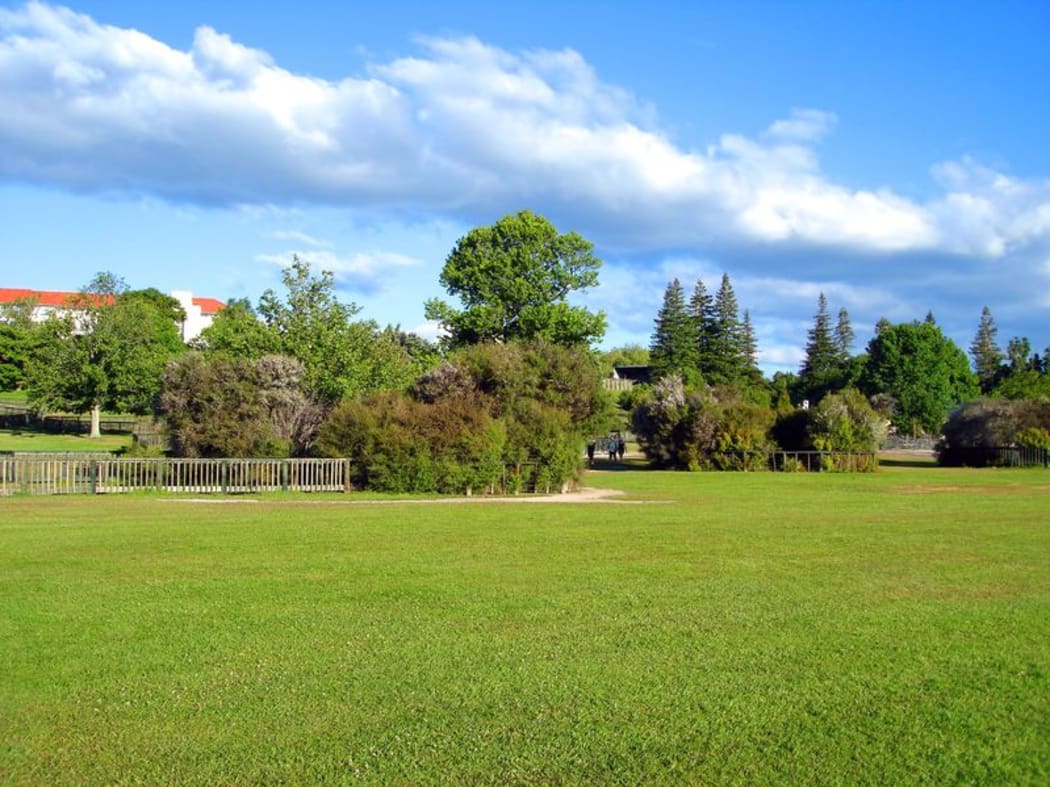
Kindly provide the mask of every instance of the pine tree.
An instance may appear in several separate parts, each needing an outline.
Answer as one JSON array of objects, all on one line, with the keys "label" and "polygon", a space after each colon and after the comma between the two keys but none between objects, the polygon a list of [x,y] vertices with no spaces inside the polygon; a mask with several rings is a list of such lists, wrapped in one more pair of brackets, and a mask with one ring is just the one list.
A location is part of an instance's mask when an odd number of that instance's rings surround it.
[{"label": "pine tree", "polygon": [[741,345],[744,368],[745,373],[749,375],[758,371],[757,356],[757,342],[749,311],[745,309],[741,330]]},{"label": "pine tree", "polygon": [[711,355],[711,346],[714,333],[715,320],[714,315],[714,299],[707,290],[703,281],[698,279],[689,303],[689,311],[692,322],[696,344],[697,365],[702,375],[706,376],[710,365]]},{"label": "pine tree", "polygon": [[663,303],[655,321],[655,327],[650,349],[650,367],[653,378],[658,379],[673,374],[680,374],[683,378],[695,376],[696,362],[696,346],[693,322],[686,307],[684,291],[677,277],[670,283],[665,291]]},{"label": "pine tree", "polygon": [[813,327],[809,330],[806,348],[806,357],[800,370],[800,387],[807,399],[814,403],[835,387],[841,375],[840,347],[832,335],[826,296],[821,292],[818,299],[818,311],[815,317]]},{"label": "pine tree", "polygon": [[970,347],[970,352],[978,378],[982,392],[987,394],[995,384],[1003,359],[1003,354],[996,342],[997,328],[989,308],[985,306],[982,310],[980,321],[974,340]]},{"label": "pine tree", "polygon": [[847,310],[845,308],[841,308],[838,314],[838,321],[835,330],[834,340],[838,353],[838,360],[843,367],[848,363],[852,353],[852,347],[855,336],[852,328]]},{"label": "pine tree", "polygon": [[710,344],[709,369],[705,370],[708,381],[713,384],[731,383],[740,378],[743,371],[743,355],[738,303],[728,275],[724,273],[722,278],[721,285],[714,299],[712,334]]}]

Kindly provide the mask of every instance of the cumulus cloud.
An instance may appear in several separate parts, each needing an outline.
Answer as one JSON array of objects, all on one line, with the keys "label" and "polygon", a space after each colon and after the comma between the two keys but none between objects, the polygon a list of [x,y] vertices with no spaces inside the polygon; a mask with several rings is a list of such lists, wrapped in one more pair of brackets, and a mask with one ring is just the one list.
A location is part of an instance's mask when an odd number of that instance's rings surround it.
[{"label": "cumulus cloud", "polygon": [[422,264],[420,260],[401,253],[385,251],[357,252],[347,256],[342,256],[331,250],[314,246],[306,250],[288,250],[280,253],[256,255],[256,260],[286,268],[293,256],[297,256],[311,264],[315,269],[330,272],[338,289],[367,294],[374,294],[390,290],[396,277],[405,269]]},{"label": "cumulus cloud", "polygon": [[[421,38],[418,54],[371,65],[365,74],[331,80],[290,72],[268,55],[209,27],[199,27],[187,52],[137,31],[105,25],[68,9],[32,2],[0,14],[0,178],[86,191],[117,191],[215,205],[312,203],[431,211],[468,220],[533,204],[612,246],[637,250],[748,246],[841,249],[868,254],[933,253],[992,258],[1047,244],[1050,237],[1050,183],[1013,179],[967,160],[941,165],[933,172],[944,193],[922,203],[882,188],[853,189],[834,182],[820,167],[817,145],[839,122],[833,112],[799,107],[755,137],[728,133],[705,148],[684,147],[659,128],[653,109],[616,86],[604,83],[581,55],[573,50],[509,52],[473,38]],[[345,275],[366,278],[364,261],[357,261]]]}]

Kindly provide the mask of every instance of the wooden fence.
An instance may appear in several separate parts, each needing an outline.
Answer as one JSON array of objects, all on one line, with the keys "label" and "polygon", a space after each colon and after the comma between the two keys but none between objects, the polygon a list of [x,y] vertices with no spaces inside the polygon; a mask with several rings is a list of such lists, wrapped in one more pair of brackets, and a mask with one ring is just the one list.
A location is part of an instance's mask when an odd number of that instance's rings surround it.
[{"label": "wooden fence", "polygon": [[345,459],[235,459],[91,458],[64,456],[38,457],[0,457],[0,496],[16,494],[40,495],[121,493],[142,490],[195,494],[218,493],[251,493],[269,491],[350,492],[350,462]]}]

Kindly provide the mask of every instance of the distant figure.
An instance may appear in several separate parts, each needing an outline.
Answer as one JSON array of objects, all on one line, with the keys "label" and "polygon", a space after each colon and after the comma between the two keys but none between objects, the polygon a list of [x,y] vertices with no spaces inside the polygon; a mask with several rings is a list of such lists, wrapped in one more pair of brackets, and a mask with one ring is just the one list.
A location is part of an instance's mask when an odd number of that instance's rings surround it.
[{"label": "distant figure", "polygon": [[593,466],[596,445],[594,440],[590,440],[587,444],[587,451],[588,465]]},{"label": "distant figure", "polygon": [[624,457],[626,445],[624,438],[622,436],[618,438],[616,446],[619,461],[622,462]]},{"label": "distant figure", "polygon": [[610,436],[607,442],[608,453],[610,461],[615,461],[616,459],[617,441],[616,437]]}]

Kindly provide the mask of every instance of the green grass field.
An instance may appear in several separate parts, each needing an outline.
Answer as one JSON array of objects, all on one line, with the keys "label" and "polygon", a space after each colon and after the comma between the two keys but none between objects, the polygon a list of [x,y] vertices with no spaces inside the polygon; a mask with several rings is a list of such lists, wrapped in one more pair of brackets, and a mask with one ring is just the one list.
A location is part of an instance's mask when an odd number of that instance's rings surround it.
[{"label": "green grass field", "polygon": [[0,451],[35,452],[98,452],[117,451],[131,446],[132,438],[130,434],[103,434],[100,438],[92,439],[82,434],[59,434],[23,429],[0,429]]},{"label": "green grass field", "polygon": [[0,781],[7,783],[559,783],[973,783],[1046,784],[1050,773],[1050,472],[899,468],[869,475],[681,474],[633,471],[591,473],[588,484],[624,489],[623,503],[348,504],[334,495],[193,504],[148,496],[0,499]]}]

